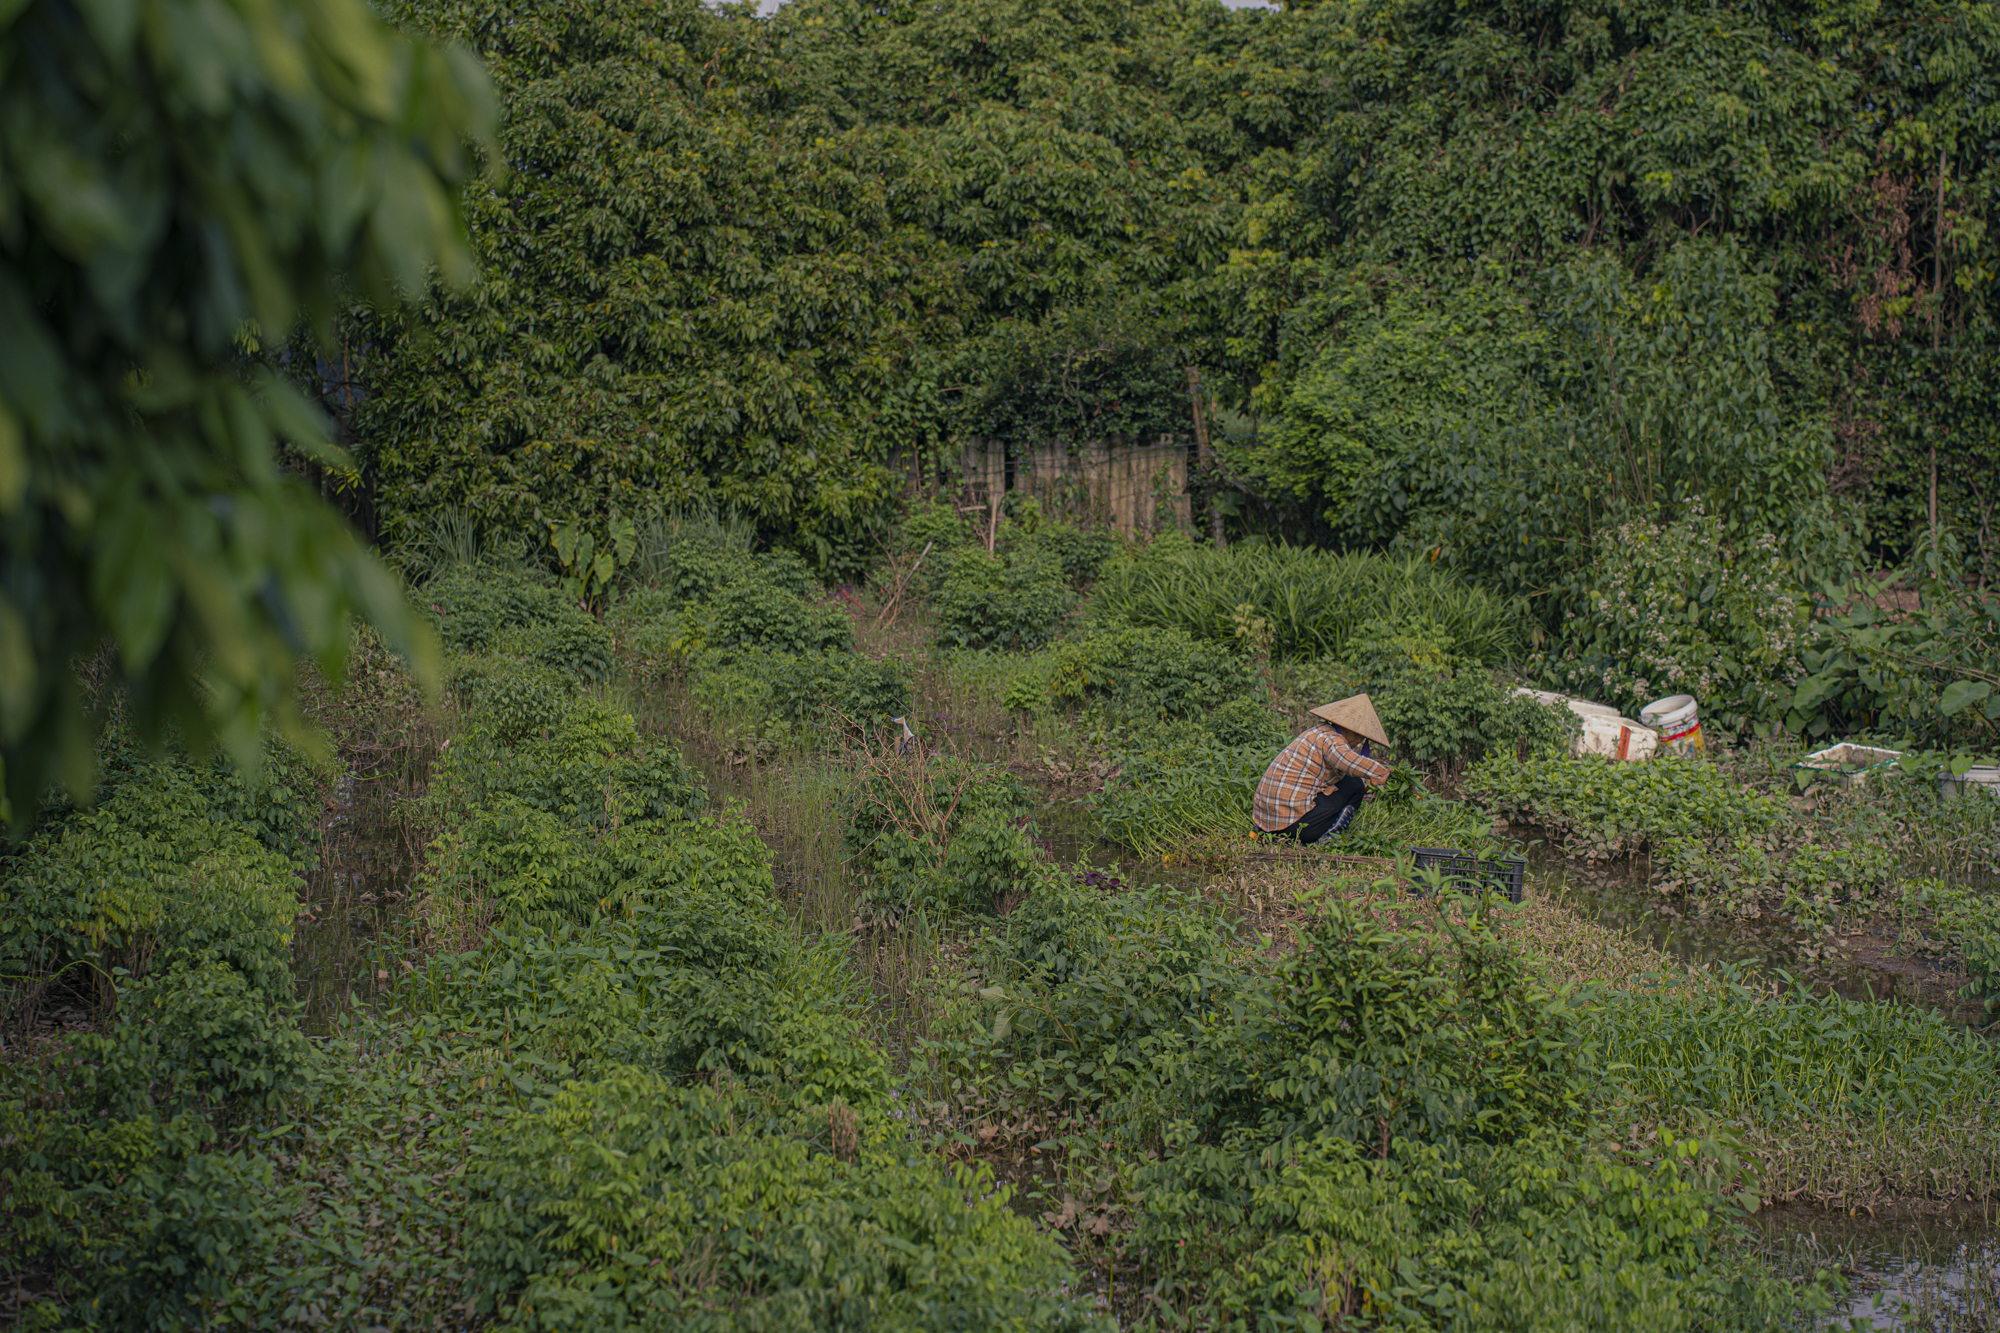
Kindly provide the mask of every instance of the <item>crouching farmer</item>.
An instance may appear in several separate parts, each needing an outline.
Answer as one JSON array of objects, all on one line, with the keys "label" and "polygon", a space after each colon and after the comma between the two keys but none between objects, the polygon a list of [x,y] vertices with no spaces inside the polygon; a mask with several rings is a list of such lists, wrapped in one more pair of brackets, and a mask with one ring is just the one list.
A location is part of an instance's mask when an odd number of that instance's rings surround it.
[{"label": "crouching farmer", "polygon": [[1323,723],[1309,727],[1279,752],[1262,777],[1253,800],[1253,821],[1262,832],[1310,845],[1344,831],[1372,787],[1383,786],[1391,770],[1370,755],[1370,743],[1389,744],[1367,694],[1361,694],[1311,710]]}]

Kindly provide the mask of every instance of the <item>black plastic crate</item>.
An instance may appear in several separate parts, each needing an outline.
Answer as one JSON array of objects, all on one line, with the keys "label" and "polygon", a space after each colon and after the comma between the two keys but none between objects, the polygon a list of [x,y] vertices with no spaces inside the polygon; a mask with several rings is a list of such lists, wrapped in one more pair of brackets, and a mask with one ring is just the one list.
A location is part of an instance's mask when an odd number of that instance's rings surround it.
[{"label": "black plastic crate", "polygon": [[1513,857],[1485,860],[1457,850],[1429,848],[1412,848],[1415,871],[1438,870],[1445,876],[1448,885],[1455,891],[1472,894],[1495,892],[1518,904],[1522,900],[1526,863],[1524,858]]}]

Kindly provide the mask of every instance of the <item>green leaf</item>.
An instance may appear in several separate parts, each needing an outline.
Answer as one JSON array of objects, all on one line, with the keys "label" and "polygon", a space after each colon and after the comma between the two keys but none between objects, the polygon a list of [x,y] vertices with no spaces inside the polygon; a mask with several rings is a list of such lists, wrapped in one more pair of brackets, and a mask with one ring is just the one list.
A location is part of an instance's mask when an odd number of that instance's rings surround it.
[{"label": "green leaf", "polygon": [[1954,715],[1969,706],[1987,698],[1993,694],[1993,685],[1984,681],[1961,679],[1946,687],[1939,699],[1939,710],[1946,716]]}]

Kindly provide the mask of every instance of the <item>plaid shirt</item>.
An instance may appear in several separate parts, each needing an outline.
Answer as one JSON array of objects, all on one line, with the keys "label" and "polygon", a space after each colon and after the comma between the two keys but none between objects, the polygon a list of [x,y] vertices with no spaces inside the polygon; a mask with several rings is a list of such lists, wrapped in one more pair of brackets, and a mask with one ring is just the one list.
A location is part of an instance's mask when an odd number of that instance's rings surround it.
[{"label": "plaid shirt", "polygon": [[1319,793],[1331,791],[1343,774],[1354,774],[1372,783],[1388,776],[1388,766],[1356,752],[1331,725],[1314,725],[1296,737],[1271,762],[1258,786],[1253,805],[1253,820],[1260,830],[1279,833],[1309,813]]}]

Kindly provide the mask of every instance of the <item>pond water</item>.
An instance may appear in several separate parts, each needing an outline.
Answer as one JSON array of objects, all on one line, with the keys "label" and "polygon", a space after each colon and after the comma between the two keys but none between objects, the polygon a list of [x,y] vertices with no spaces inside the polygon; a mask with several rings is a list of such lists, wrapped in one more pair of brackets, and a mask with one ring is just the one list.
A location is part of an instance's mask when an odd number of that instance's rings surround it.
[{"label": "pond water", "polygon": [[1757,1249],[1781,1272],[1803,1276],[1825,1268],[1844,1274],[1849,1294],[1821,1327],[1857,1327],[1888,1330],[1985,1330],[2000,1328],[2000,1220],[1977,1208],[1917,1217],[1867,1217],[1807,1208],[1776,1208],[1753,1215],[1749,1224]]}]

